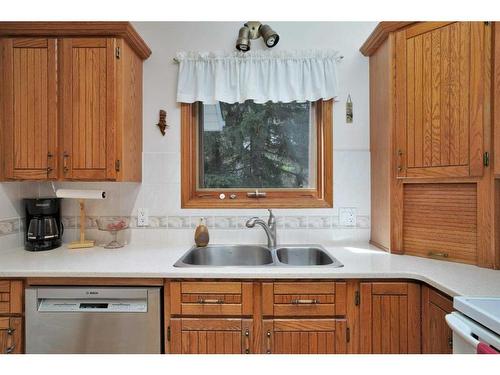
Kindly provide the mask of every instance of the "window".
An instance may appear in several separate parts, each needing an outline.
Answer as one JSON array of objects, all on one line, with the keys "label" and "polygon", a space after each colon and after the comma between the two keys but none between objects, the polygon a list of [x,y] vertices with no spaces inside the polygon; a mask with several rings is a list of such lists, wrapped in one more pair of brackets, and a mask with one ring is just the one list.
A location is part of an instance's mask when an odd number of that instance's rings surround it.
[{"label": "window", "polygon": [[221,102],[209,105],[200,103],[182,104],[182,207],[186,208],[307,207],[332,207],[332,101],[257,104],[252,101],[230,104]]}]

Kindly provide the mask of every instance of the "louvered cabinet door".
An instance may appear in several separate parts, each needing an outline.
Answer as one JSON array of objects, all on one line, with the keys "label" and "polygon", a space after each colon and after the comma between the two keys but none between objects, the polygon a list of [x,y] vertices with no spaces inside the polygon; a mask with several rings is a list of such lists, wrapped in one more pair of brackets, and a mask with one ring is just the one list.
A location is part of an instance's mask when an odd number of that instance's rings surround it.
[{"label": "louvered cabinet door", "polygon": [[263,353],[272,354],[327,354],[346,353],[347,339],[345,319],[265,319],[263,322],[263,328],[262,337],[263,341],[262,346]]},{"label": "louvered cabinet door", "polygon": [[175,318],[170,320],[170,346],[172,354],[252,354],[253,326],[251,319],[236,319],[224,318],[220,319],[200,318]]},{"label": "louvered cabinet door", "polygon": [[116,96],[116,65],[115,46],[116,42],[114,38],[63,38],[62,43],[61,54],[62,94],[61,101],[63,118],[62,131],[63,135],[62,166],[62,175],[64,179],[83,180],[116,180],[115,164],[116,160]]},{"label": "louvered cabinet door", "polygon": [[360,288],[361,299],[360,308],[360,352],[364,354],[396,354],[421,353],[420,292],[420,287],[417,283],[395,282],[362,282]]},{"label": "louvered cabinet door", "polygon": [[7,38],[2,40],[2,77],[3,117],[3,126],[4,138],[2,150],[4,162],[5,174],[6,179],[29,180],[40,180],[57,178],[57,78],[56,40],[49,38]]},{"label": "louvered cabinet door", "polygon": [[454,177],[481,176],[483,172],[483,146],[485,90],[487,89],[487,72],[486,51],[490,32],[489,27],[482,22],[422,22],[396,33],[395,38],[395,91],[397,154],[397,176],[401,178],[408,177]]}]

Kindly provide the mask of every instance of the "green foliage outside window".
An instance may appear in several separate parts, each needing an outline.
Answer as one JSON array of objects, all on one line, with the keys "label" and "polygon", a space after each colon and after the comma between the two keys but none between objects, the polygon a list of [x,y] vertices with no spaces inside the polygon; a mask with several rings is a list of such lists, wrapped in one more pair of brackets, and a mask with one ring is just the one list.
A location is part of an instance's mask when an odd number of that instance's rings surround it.
[{"label": "green foliage outside window", "polygon": [[[200,188],[308,188],[314,185],[311,176],[311,163],[315,146],[311,118],[311,103],[275,103],[257,104],[252,101],[231,104],[219,102],[215,105],[200,105],[200,146],[202,154],[200,160]],[[209,112],[218,116],[209,116]]]}]

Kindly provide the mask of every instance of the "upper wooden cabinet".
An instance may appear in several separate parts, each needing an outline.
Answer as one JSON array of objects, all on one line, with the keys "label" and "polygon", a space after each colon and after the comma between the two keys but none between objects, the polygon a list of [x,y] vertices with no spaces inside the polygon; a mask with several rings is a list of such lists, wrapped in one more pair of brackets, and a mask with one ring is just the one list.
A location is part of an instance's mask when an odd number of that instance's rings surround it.
[{"label": "upper wooden cabinet", "polygon": [[475,264],[483,267],[500,268],[500,247],[495,232],[500,214],[500,186],[495,179],[492,167],[498,168],[500,137],[497,131],[500,121],[495,104],[500,103],[499,87],[500,63],[499,23],[483,22],[381,22],[360,49],[365,56],[369,56],[370,76],[371,219],[371,243],[394,253],[414,255]]},{"label": "upper wooden cabinet", "polygon": [[10,179],[47,179],[57,177],[57,110],[57,72],[56,63],[57,59],[56,38],[9,38],[3,40],[2,61],[3,82],[2,87],[3,120],[2,124],[4,139],[2,150],[4,158],[5,178]]},{"label": "upper wooden cabinet", "polygon": [[61,77],[63,83],[61,101],[62,105],[63,167],[63,177],[72,179],[95,180],[111,180],[116,179],[115,159],[117,161],[115,144],[116,132],[115,100],[116,96],[116,87],[115,80],[117,59],[115,55],[116,43],[115,38],[66,38],[61,41],[62,58]]},{"label": "upper wooden cabinet", "polygon": [[397,177],[456,177],[481,176],[483,172],[484,103],[485,78],[487,73],[485,29],[485,22],[426,22],[416,24],[395,33],[395,104],[397,151],[398,162]]},{"label": "upper wooden cabinet", "polygon": [[142,139],[142,61],[149,56],[150,51],[140,37],[128,23],[82,23],[78,22],[46,23],[7,23],[0,23],[2,78],[2,126],[0,130],[1,141],[4,146],[0,156],[0,178],[17,180],[38,180],[141,181]]}]

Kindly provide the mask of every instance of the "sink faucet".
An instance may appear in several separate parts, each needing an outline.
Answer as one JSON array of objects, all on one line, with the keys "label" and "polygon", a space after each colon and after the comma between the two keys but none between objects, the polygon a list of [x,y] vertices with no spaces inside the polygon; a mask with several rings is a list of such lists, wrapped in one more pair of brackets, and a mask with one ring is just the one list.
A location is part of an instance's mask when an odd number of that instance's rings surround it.
[{"label": "sink faucet", "polygon": [[255,227],[256,224],[262,227],[266,233],[268,242],[268,248],[272,248],[276,247],[277,243],[276,219],[271,209],[268,209],[269,213],[269,217],[267,225],[262,219],[257,217],[253,217],[249,219],[246,223],[246,227],[251,228]]}]

